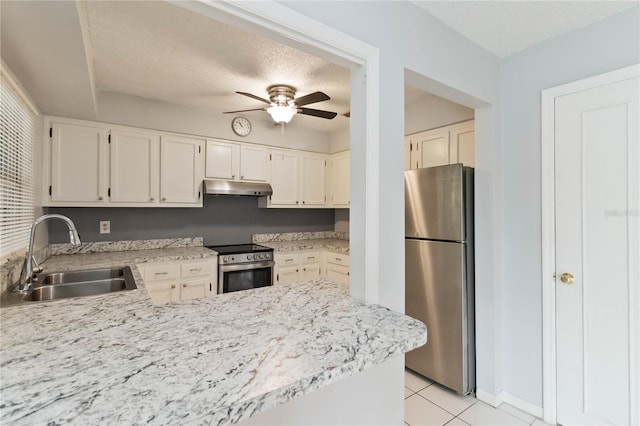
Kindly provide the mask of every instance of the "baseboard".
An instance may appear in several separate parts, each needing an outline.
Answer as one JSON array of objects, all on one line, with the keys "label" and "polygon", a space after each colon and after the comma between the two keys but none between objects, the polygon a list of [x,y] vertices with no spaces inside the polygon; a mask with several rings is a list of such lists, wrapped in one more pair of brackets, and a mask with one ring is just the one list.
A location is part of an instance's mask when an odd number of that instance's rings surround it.
[{"label": "baseboard", "polygon": [[504,391],[500,392],[497,396],[480,389],[476,389],[476,398],[481,401],[496,408],[504,402],[538,418],[543,418],[543,408],[522,399],[514,395]]}]

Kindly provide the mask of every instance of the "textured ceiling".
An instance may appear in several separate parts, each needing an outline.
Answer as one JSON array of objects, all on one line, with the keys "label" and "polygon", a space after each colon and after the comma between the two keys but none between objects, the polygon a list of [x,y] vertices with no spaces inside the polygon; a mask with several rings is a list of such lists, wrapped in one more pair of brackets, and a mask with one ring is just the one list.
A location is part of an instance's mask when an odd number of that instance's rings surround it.
[{"label": "textured ceiling", "polygon": [[[221,111],[260,108],[265,104],[233,93],[237,91],[249,92],[268,99],[266,88],[272,84],[288,84],[298,88],[297,97],[316,91],[323,91],[331,97],[330,101],[307,105],[307,107],[344,113],[349,111],[350,70],[295,49],[229,26],[168,3],[154,1],[130,2],[91,1],[84,3],[95,73],[95,83],[98,90],[119,92],[151,99],[186,105],[209,107]],[[294,119],[297,125],[319,130],[330,131],[348,127],[348,119],[339,116],[332,120],[297,115]],[[246,115],[267,114],[257,110]]]},{"label": "textured ceiling", "polygon": [[639,0],[617,1],[425,1],[415,0],[413,2],[472,41],[500,57],[505,56],[566,32],[589,24],[640,4]]}]

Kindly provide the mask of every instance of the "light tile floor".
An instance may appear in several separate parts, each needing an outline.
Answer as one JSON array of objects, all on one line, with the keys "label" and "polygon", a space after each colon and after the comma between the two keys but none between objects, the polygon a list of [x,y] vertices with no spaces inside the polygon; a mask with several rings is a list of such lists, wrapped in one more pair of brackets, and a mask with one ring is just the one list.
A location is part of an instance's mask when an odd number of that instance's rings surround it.
[{"label": "light tile floor", "polygon": [[454,392],[408,370],[405,370],[405,424],[409,426],[416,426],[431,425],[440,426],[444,425],[451,426],[518,425],[545,425],[545,423],[531,415],[507,404],[503,404],[497,409],[479,401],[474,396],[459,396]]}]

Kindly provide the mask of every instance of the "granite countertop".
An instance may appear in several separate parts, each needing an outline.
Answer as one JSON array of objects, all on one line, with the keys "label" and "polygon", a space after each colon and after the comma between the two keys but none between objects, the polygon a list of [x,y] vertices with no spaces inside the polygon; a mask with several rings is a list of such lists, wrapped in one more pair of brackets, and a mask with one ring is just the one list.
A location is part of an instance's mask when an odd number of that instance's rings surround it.
[{"label": "granite countertop", "polygon": [[327,250],[339,253],[349,254],[349,240],[330,238],[328,239],[313,239],[303,240],[281,241],[277,241],[259,242],[258,244],[272,248],[277,252],[287,252],[301,250]]},{"label": "granite countertop", "polygon": [[[139,289],[131,291],[4,308],[0,312],[1,327],[0,352],[0,423],[21,425],[42,424],[220,424],[233,423],[349,376],[420,346],[426,341],[426,327],[419,321],[377,305],[365,305],[349,297],[345,286],[321,279],[310,282],[262,288],[159,306],[152,305],[137,266],[132,268]],[[54,256],[44,263],[46,270],[86,268],[205,257],[216,254],[205,248],[191,248]]]}]

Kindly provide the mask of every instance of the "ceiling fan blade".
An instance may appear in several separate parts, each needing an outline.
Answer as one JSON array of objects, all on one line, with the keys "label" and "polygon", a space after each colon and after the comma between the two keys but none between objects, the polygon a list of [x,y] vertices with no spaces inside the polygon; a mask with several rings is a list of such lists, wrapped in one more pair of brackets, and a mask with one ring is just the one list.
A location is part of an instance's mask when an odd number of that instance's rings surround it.
[{"label": "ceiling fan blade", "polygon": [[265,103],[270,105],[270,101],[259,97],[250,93],[244,92],[238,92],[238,91],[235,93],[239,94],[252,98]]},{"label": "ceiling fan blade", "polygon": [[330,100],[329,96],[322,92],[317,91],[313,93],[294,99],[296,106],[302,106],[314,103]]},{"label": "ceiling fan blade", "polygon": [[316,117],[328,119],[332,119],[336,117],[338,113],[328,111],[306,108],[298,108],[298,113],[301,114],[308,115]]},{"label": "ceiling fan blade", "polygon": [[224,114],[237,113],[253,111],[266,111],[266,109],[264,108],[255,108],[257,109],[252,109],[233,111],[228,111],[222,113]]}]

